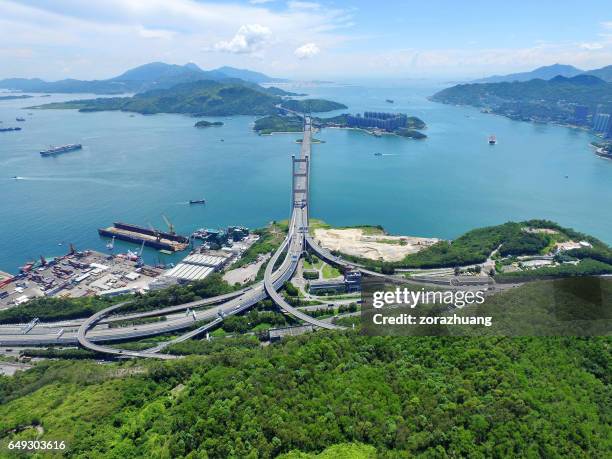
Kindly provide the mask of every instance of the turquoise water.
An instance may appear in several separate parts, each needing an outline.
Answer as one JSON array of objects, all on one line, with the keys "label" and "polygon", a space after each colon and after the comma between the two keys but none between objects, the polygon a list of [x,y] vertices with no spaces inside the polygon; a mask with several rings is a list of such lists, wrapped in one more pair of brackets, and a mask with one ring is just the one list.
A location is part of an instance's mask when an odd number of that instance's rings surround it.
[{"label": "turquoise water", "polygon": [[[70,241],[78,248],[104,249],[105,241],[99,238],[96,229],[120,221],[163,227],[162,213],[168,216],[182,235],[198,228],[239,224],[257,228],[274,219],[285,219],[290,213],[290,156],[298,150],[297,135],[256,136],[250,128],[254,117],[208,118],[226,123],[220,128],[196,129],[192,118],[179,115],[143,116],[117,112],[81,113],[70,110],[24,110],[19,108],[50,101],[74,99],[75,95],[0,102],[1,127],[20,125],[24,130],[0,134],[0,270],[15,272],[22,263],[41,254],[51,256],[63,253]],[[593,139],[588,133],[560,127],[516,122],[500,117],[482,114],[475,109],[434,104],[425,98],[437,88],[375,85],[302,88],[304,92],[346,103],[350,111],[397,110],[421,117],[428,125],[426,141],[415,141],[391,136],[376,138],[357,131],[329,129],[315,135],[327,143],[313,146],[311,215],[336,225],[381,224],[394,233],[453,238],[474,227],[528,218],[548,218],[612,242],[612,162],[595,157],[588,143]],[[50,145],[81,142],[85,149],[52,158],[41,158],[38,151]],[[145,249],[147,262],[172,260],[182,256],[160,256],[156,251]],[[189,206],[188,199],[207,198],[206,206]],[[487,136],[495,133],[499,145],[488,146]],[[135,247],[117,242],[118,251]],[[15,123],[16,115],[27,118],[26,123]],[[392,105],[385,102],[388,97],[396,101]]]}]

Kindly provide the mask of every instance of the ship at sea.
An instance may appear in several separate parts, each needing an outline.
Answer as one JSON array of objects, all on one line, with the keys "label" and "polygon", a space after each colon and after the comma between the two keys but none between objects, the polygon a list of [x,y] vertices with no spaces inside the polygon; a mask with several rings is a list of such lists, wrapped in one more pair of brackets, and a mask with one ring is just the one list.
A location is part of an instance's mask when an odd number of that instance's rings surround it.
[{"label": "ship at sea", "polygon": [[61,146],[55,147],[51,147],[46,150],[40,151],[40,156],[51,156],[68,152],[82,149],[82,144],[68,144]]},{"label": "ship at sea", "polygon": [[205,204],[205,199],[193,199],[188,202],[191,204]]},{"label": "ship at sea", "polygon": [[488,141],[489,145],[495,145],[497,142],[495,135],[490,135]]}]

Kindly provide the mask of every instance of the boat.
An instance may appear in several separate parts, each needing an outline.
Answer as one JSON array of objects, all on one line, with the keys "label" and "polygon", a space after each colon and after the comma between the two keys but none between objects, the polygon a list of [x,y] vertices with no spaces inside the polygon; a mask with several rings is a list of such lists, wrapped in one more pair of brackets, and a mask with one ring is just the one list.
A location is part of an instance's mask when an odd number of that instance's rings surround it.
[{"label": "boat", "polygon": [[20,127],[10,127],[8,128],[0,128],[0,132],[18,131],[20,131],[23,129]]},{"label": "boat", "polygon": [[16,121],[20,122],[24,122],[26,121],[25,118],[19,117],[18,118],[17,116]]},{"label": "boat", "polygon": [[497,142],[495,135],[491,135],[490,137],[489,135],[488,141],[489,145],[495,145]]},{"label": "boat", "polygon": [[193,200],[191,200],[190,199],[189,204],[205,204],[205,199],[197,199]]},{"label": "boat", "polygon": [[374,153],[374,156],[382,156],[382,153],[378,152]]},{"label": "boat", "polygon": [[388,103],[392,103],[390,104],[394,103],[394,100],[390,99],[386,99],[387,104]]},{"label": "boat", "polygon": [[13,176],[12,179],[17,180],[23,180],[24,178],[20,176]]},{"label": "boat", "polygon": [[68,144],[63,146],[55,147],[51,147],[46,150],[40,151],[40,156],[51,156],[63,153],[82,149],[82,144]]}]

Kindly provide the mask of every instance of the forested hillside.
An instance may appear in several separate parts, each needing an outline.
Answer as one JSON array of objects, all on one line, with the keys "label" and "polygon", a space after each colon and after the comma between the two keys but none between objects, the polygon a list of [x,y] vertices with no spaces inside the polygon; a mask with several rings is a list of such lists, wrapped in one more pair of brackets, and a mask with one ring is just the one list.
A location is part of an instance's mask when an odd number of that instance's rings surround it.
[{"label": "forested hillside", "polygon": [[378,457],[609,457],[612,453],[610,422],[610,338],[372,338],[350,333],[319,332],[262,348],[255,339],[182,343],[182,350],[205,353],[170,362],[134,361],[102,365],[86,362],[47,361],[13,378],[0,377],[0,447],[5,454],[8,440],[34,437],[43,431],[41,438],[65,440],[68,446],[67,457],[158,458],[182,458],[274,457],[288,453],[290,458],[311,457],[329,448],[321,457],[372,457],[375,450]]}]

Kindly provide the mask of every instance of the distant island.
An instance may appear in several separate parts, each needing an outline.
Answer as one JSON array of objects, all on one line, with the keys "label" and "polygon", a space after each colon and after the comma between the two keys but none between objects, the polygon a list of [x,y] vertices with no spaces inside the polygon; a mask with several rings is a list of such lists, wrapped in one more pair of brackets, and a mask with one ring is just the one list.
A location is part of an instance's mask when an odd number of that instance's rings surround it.
[{"label": "distant island", "polygon": [[612,64],[601,68],[585,71],[571,65],[557,64],[539,67],[531,71],[504,75],[496,75],[472,81],[472,83],[496,83],[503,82],[526,81],[537,79],[549,80],[560,75],[569,78],[579,75],[589,75],[597,77],[608,82],[612,82]]},{"label": "distant island", "polygon": [[196,122],[193,126],[197,128],[214,127],[218,127],[223,126],[224,123],[219,121],[211,122],[204,120],[203,120]]},{"label": "distant island", "polygon": [[278,88],[265,88],[253,83],[200,80],[194,82],[179,84],[170,88],[152,90],[129,97],[115,97],[80,100],[47,104],[29,108],[48,109],[77,109],[82,112],[89,112],[119,110],[144,114],[175,113],[197,116],[265,115],[275,114],[288,105],[291,110],[302,111],[310,110],[313,106],[322,111],[334,110],[344,105],[330,101],[315,99],[292,100],[287,98],[290,94]]},{"label": "distant island", "polygon": [[102,80],[87,80],[67,79],[49,82],[38,78],[12,78],[0,80],[0,88],[32,92],[116,94],[144,92],[153,89],[165,89],[179,84],[203,80],[210,80],[232,82],[247,82],[256,84],[265,83],[276,83],[287,82],[287,80],[270,77],[262,73],[229,67],[222,67],[211,70],[203,70],[193,62],[183,65],[168,64],[161,62],[154,62],[133,68],[113,78]]},{"label": "distant island", "polygon": [[[426,129],[426,125],[420,118],[403,114],[393,113],[365,112],[363,116],[359,115],[342,114],[334,117],[327,118],[313,117],[312,122],[314,127],[319,128],[329,127],[358,129],[377,136],[389,134],[416,139],[423,139],[428,137],[418,130]],[[274,133],[302,132],[303,122],[301,117],[293,115],[273,115],[261,118],[255,121],[253,129],[261,135],[268,135]]]},{"label": "distant island", "polygon": [[31,98],[34,96],[28,95],[11,95],[7,96],[0,96],[0,100],[7,100],[24,99]]},{"label": "distant island", "polygon": [[430,100],[443,103],[458,105],[468,105],[481,108],[483,112],[495,113],[516,120],[540,122],[551,122],[566,125],[592,128],[596,113],[612,113],[612,84],[595,76],[582,74],[570,78],[557,76],[549,80],[535,79],[523,82],[508,82],[477,84],[461,84],[443,90],[433,95]]}]

